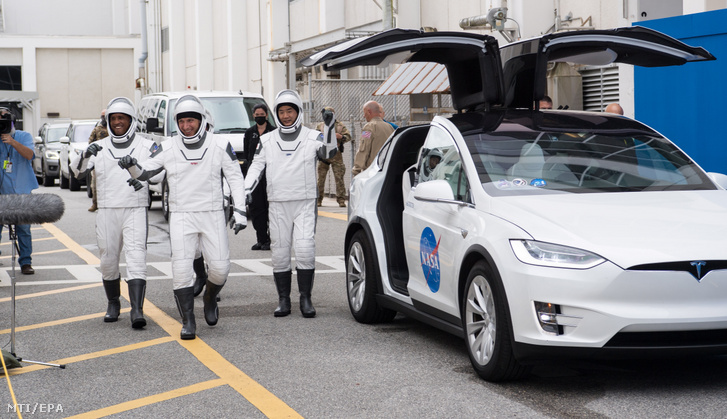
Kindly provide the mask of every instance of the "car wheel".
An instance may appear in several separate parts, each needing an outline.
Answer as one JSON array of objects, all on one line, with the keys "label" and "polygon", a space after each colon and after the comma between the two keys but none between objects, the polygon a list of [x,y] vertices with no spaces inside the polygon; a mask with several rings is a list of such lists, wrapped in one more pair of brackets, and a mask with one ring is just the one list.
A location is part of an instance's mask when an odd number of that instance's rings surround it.
[{"label": "car wheel", "polygon": [[47,187],[50,186],[54,186],[55,180],[53,177],[48,176],[44,169],[41,174],[41,179],[42,185]]},{"label": "car wheel", "polygon": [[80,189],[80,183],[76,177],[71,173],[69,173],[69,189],[72,191],[79,191]]},{"label": "car wheel", "polygon": [[89,198],[93,198],[92,179],[92,174],[90,171],[86,176],[86,187],[87,195]]},{"label": "car wheel", "polygon": [[168,184],[166,180],[167,179],[165,179],[162,184],[162,195],[161,199],[163,216],[168,222],[169,216],[169,197]]},{"label": "car wheel", "polygon": [[68,189],[69,187],[69,181],[62,173],[59,175],[60,181],[60,188],[63,189]]},{"label": "car wheel", "polygon": [[376,300],[379,278],[373,263],[373,252],[365,233],[362,229],[354,234],[348,247],[349,251],[346,260],[346,279],[348,300],[351,313],[358,322],[365,323],[390,322],[396,315],[396,311],[380,307]]},{"label": "car wheel", "polygon": [[463,319],[463,325],[468,353],[472,364],[478,375],[485,380],[494,382],[517,379],[528,374],[531,368],[523,366],[515,359],[512,346],[509,317],[504,292],[498,278],[493,273],[492,269],[485,263],[481,261],[473,266],[468,276],[462,303]]}]

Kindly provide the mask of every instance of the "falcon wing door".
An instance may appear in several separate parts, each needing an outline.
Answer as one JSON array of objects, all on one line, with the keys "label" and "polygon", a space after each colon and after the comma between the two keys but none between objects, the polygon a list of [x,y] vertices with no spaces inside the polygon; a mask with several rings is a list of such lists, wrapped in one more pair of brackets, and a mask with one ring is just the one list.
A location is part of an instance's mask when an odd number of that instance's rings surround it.
[{"label": "falcon wing door", "polygon": [[703,48],[689,46],[678,40],[655,30],[637,26],[603,30],[594,30],[567,32],[544,35],[542,37],[509,44],[501,48],[501,58],[503,65],[504,89],[505,93],[504,106],[514,108],[533,108],[539,99],[545,95],[547,66],[549,62],[566,62],[589,65],[606,65],[615,62],[647,67],[655,67],[681,65],[688,62],[712,60],[716,58]]},{"label": "falcon wing door", "polygon": [[302,65],[308,66],[323,65],[326,70],[348,68],[361,65],[387,65],[393,63],[416,62],[436,62],[444,65],[447,69],[453,106],[457,110],[484,108],[502,104],[502,70],[497,39],[492,36],[457,32],[425,32],[417,30],[393,29],[372,36],[350,40],[314,54],[301,61]]}]

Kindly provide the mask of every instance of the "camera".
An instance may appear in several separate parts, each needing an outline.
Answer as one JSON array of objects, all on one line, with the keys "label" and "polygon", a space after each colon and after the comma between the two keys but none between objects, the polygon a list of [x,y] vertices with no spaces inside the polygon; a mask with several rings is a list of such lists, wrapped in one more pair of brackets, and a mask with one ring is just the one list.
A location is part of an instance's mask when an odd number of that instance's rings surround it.
[{"label": "camera", "polygon": [[10,113],[6,113],[0,116],[0,134],[7,134],[11,133],[12,129],[12,116]]}]

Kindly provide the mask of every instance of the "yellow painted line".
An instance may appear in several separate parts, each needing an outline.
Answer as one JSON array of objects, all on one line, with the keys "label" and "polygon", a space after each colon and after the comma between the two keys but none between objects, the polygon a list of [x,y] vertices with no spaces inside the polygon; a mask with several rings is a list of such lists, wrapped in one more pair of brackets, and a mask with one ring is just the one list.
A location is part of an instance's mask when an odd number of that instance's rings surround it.
[{"label": "yellow painted line", "polygon": [[156,403],[195,393],[217,387],[227,384],[221,379],[214,379],[162,393],[146,397],[136,400],[119,404],[69,417],[75,419],[98,418],[136,409],[140,407],[147,406]]},{"label": "yellow painted line", "polygon": [[[54,361],[48,361],[48,363],[57,364],[69,364],[103,357],[117,354],[153,346],[174,341],[175,339],[171,337],[163,337],[137,343],[90,353],[56,360]],[[29,366],[23,366],[23,368],[13,369],[9,371],[9,375],[12,376],[55,367],[36,364],[33,364]]]},{"label": "yellow painted line", "polygon": [[[42,252],[35,252],[35,250],[32,254],[33,256],[51,254],[65,252],[71,251],[71,249],[56,249],[58,250],[54,250]],[[8,255],[6,256],[0,256],[0,259],[10,259],[12,255]]]},{"label": "yellow painted line", "polygon": [[[170,336],[165,341],[175,340],[227,384],[234,389],[264,414],[269,417],[303,418],[298,413],[264,387],[248,376],[198,337],[193,340],[182,340],[180,336],[181,324],[153,304],[149,300],[145,300],[144,307],[145,316],[161,326]],[[60,229],[49,223],[44,223],[43,227],[47,230],[63,244],[80,257],[89,265],[98,265],[101,261],[89,251],[78,244]],[[55,361],[54,364],[66,364],[82,360],[119,353],[134,349],[134,345],[143,345],[148,342],[138,344]],[[23,373],[53,367],[39,366],[23,368]],[[144,399],[127,402],[128,406],[144,406],[139,402]],[[128,300],[128,291],[125,287],[121,287],[121,295]],[[340,214],[329,213],[336,216]]]},{"label": "yellow painted line", "polygon": [[[36,242],[52,240],[58,240],[54,237],[47,237],[43,238],[34,238],[33,237],[32,242]],[[10,246],[11,242],[7,242],[5,243],[0,243],[0,246]],[[35,254],[35,253],[36,252],[32,253]]]},{"label": "yellow painted line", "polygon": [[49,223],[45,223],[41,225],[65,246],[75,253],[89,265],[98,265],[100,262],[99,258],[89,251],[78,244],[65,233],[53,224]]},{"label": "yellow painted line", "polygon": [[320,216],[342,220],[345,221],[348,221],[347,214],[333,213],[332,212],[320,211],[319,209],[318,214]]},{"label": "yellow painted line", "polygon": [[[192,340],[182,340],[177,337],[177,341],[203,364],[222,379],[264,414],[269,417],[279,417],[302,418],[298,413],[269,391],[244,373],[198,337]],[[144,312],[168,333],[173,336],[180,336],[181,324],[154,305],[146,301],[144,308]]]},{"label": "yellow painted line", "polygon": [[[97,287],[99,287],[103,284],[99,281],[98,283],[95,283],[78,286],[46,291],[28,294],[16,295],[16,300],[18,300],[37,297],[57,294],[61,293],[74,291]],[[0,298],[0,302],[8,302],[12,300],[9,296],[5,298]]]},{"label": "yellow painted line", "polygon": [[[102,313],[97,313],[56,320],[37,324],[24,326],[16,327],[16,332],[25,331],[61,325],[65,324],[97,318],[101,318],[105,316],[106,312],[100,312]],[[3,329],[5,330],[0,330],[0,334],[5,334],[10,333],[10,329]],[[125,313],[130,311],[130,308],[125,308],[120,311],[120,313]]]}]

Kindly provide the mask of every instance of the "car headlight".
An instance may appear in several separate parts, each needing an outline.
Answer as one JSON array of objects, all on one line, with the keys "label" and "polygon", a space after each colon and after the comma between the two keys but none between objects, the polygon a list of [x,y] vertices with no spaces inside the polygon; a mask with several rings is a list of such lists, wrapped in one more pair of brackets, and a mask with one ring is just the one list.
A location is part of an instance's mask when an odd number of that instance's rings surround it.
[{"label": "car headlight", "polygon": [[517,258],[523,263],[540,266],[577,269],[588,269],[596,266],[602,263],[606,260],[598,255],[584,250],[555,244],[529,240],[510,240],[511,246]]},{"label": "car headlight", "polygon": [[46,150],[44,154],[45,158],[48,160],[58,160],[59,158],[59,152],[54,150]]}]

